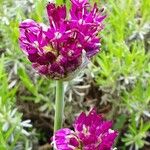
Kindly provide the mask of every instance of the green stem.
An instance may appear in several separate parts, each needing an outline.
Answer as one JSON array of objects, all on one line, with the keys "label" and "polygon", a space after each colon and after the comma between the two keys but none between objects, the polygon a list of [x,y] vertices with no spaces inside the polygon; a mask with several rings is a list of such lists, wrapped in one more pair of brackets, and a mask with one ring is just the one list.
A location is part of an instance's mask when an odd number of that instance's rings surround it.
[{"label": "green stem", "polygon": [[56,92],[55,107],[55,111],[54,126],[54,132],[59,129],[62,128],[63,117],[64,111],[64,86],[63,81],[59,80],[57,81],[56,82]]}]

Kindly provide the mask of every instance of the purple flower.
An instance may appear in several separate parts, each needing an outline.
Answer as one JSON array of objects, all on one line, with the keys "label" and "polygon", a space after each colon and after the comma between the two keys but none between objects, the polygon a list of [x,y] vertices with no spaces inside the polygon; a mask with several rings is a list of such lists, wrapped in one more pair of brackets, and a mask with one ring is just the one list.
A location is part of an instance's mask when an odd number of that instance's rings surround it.
[{"label": "purple flower", "polygon": [[106,16],[102,16],[102,11],[98,9],[96,3],[92,9],[92,6],[85,0],[71,0],[72,6],[70,10],[69,18],[67,19],[66,6],[57,6],[51,2],[47,6],[47,12],[50,26],[47,26],[36,22],[30,19],[28,19],[20,23],[20,35],[19,40],[20,46],[23,51],[28,57],[31,62],[33,67],[40,73],[45,75],[53,79],[63,79],[67,80],[79,71],[86,66],[90,58],[94,56],[99,51],[100,47],[100,37],[99,39],[98,34],[103,28],[102,22]]},{"label": "purple flower", "polygon": [[53,137],[52,138],[52,144],[53,144],[55,149],[58,150],[103,150],[111,150],[114,143],[114,141],[118,134],[117,131],[115,131],[111,129],[112,125],[112,122],[110,121],[105,121],[101,116],[96,113],[95,109],[94,109],[90,111],[88,115],[84,114],[86,113],[81,113],[77,119],[75,120],[74,127],[74,131],[67,128],[61,129],[55,132]]}]

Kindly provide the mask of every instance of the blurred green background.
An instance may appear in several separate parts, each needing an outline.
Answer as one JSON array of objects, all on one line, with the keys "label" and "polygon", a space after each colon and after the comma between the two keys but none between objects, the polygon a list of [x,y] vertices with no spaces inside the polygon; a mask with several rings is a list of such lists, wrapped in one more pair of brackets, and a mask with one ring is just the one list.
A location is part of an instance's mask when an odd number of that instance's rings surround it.
[{"label": "blurred green background", "polygon": [[[72,81],[65,84],[65,101],[66,105],[65,109],[64,124],[65,127],[72,127],[73,119],[82,111],[88,111],[91,107],[96,107],[98,112],[103,114],[106,118],[114,121],[114,129],[118,129],[120,133],[115,146],[120,150],[150,150],[150,81],[150,0],[90,0],[91,4],[97,2],[100,7],[104,7],[107,18],[105,21],[105,28],[101,33],[102,41],[101,52],[95,57],[82,74]],[[48,24],[45,6],[49,0],[25,0],[21,1],[17,0],[0,0],[0,150],[42,150],[51,149],[50,142],[50,137],[52,136],[53,126],[55,86],[55,82],[40,76],[32,69],[30,63],[20,49],[18,43],[18,38],[19,34],[18,27],[19,23],[25,19],[29,18]],[[65,0],[68,10],[70,6],[70,0]],[[62,3],[64,0],[58,0],[57,3]]]}]

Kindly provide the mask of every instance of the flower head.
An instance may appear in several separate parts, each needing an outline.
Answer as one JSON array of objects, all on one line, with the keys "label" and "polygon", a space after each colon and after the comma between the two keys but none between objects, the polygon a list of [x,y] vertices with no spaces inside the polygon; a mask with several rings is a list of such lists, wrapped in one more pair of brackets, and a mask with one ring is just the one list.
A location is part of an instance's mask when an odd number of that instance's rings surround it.
[{"label": "flower head", "polygon": [[92,109],[88,115],[84,114],[86,113],[81,113],[77,119],[75,120],[74,127],[74,131],[67,128],[61,129],[55,132],[55,133],[52,139],[52,143],[54,144],[54,148],[57,150],[94,150],[92,149],[99,150],[111,150],[112,147],[115,139],[117,136],[118,132],[111,129],[112,125],[112,122],[110,121],[105,121],[101,116],[96,113],[95,109]]},{"label": "flower head", "polygon": [[70,10],[69,18],[67,18],[66,5],[57,6],[51,2],[47,6],[47,12],[50,26],[48,26],[36,22],[30,19],[28,19],[22,22],[19,27],[20,29],[20,35],[19,40],[20,46],[23,51],[28,57],[31,62],[33,67],[40,73],[45,75],[48,77],[55,79],[66,79],[76,72],[80,70],[88,64],[88,60],[92,57],[99,51],[100,47],[100,39],[98,36],[98,34],[103,28],[102,22],[105,17],[106,16],[102,16],[101,12],[98,8],[96,4],[92,7],[86,0],[71,0],[72,6]]}]

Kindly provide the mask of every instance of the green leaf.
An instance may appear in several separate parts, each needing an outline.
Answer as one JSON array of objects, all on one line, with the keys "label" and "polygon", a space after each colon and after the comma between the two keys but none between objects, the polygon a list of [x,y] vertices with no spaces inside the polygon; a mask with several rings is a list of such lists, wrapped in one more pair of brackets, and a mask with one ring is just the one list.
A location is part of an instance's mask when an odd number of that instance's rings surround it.
[{"label": "green leaf", "polygon": [[35,85],[34,85],[29,77],[26,72],[23,68],[20,68],[18,72],[18,74],[21,80],[25,86],[32,94],[36,96],[38,93]]},{"label": "green leaf", "polygon": [[126,115],[122,114],[117,118],[116,124],[115,122],[114,127],[114,129],[121,130],[123,127],[126,121],[127,117]]}]

